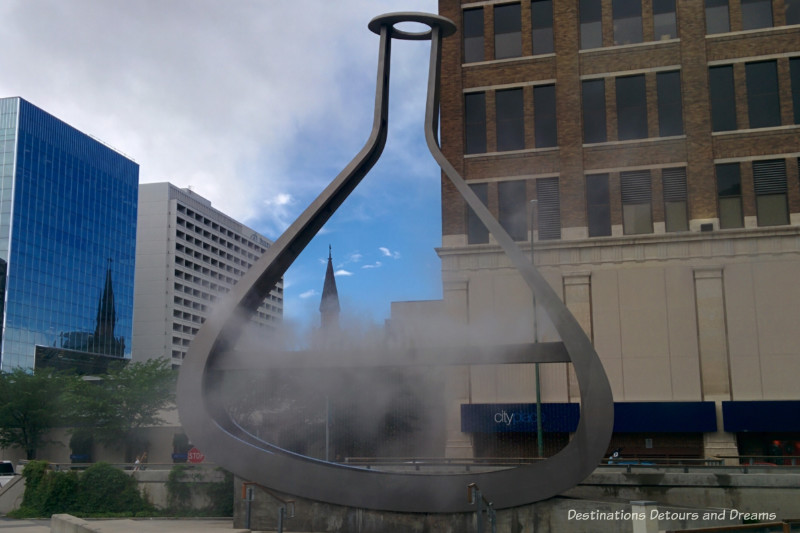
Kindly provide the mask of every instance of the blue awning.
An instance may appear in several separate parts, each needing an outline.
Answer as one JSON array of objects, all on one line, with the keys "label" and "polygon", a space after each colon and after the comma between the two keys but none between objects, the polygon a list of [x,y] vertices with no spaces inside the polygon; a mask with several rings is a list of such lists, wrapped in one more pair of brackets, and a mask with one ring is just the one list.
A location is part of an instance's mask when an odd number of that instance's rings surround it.
[{"label": "blue awning", "polygon": [[800,401],[723,401],[722,405],[724,430],[728,432],[800,432]]},{"label": "blue awning", "polygon": [[[467,433],[487,433],[530,432],[535,433],[537,429],[536,412],[536,404],[461,404],[461,431]],[[542,403],[541,407],[542,415],[542,427],[544,432],[574,432],[577,428],[579,417],[579,404],[571,403]]]},{"label": "blue awning", "polygon": [[714,402],[620,402],[614,404],[615,419],[614,424],[614,432],[619,433],[645,432],[647,433],[666,432],[715,432],[717,428],[715,406]]}]

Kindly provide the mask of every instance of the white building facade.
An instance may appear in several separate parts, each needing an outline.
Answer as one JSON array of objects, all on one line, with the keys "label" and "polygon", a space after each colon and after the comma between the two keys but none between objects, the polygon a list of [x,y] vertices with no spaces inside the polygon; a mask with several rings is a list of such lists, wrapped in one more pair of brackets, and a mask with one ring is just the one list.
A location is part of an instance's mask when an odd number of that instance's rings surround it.
[{"label": "white building facade", "polygon": [[[174,366],[180,365],[193,338],[218,299],[226,294],[272,243],[266,237],[212,207],[211,202],[189,189],[181,189],[169,183],[140,184],[137,235],[137,261],[136,265],[133,340],[133,360],[144,360],[156,357],[170,358]],[[276,327],[283,315],[283,285],[281,281],[261,305],[252,319],[254,325],[270,329]]]}]

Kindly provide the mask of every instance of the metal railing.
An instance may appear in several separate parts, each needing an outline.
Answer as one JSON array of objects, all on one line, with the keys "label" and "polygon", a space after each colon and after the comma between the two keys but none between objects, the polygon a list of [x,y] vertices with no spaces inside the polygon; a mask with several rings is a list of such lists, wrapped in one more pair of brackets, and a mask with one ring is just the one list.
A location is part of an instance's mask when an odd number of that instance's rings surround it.
[{"label": "metal railing", "polygon": [[477,533],[483,533],[484,529],[484,512],[488,518],[491,529],[491,533],[496,533],[496,513],[491,502],[485,498],[476,483],[471,483],[467,486],[468,492],[468,501],[470,505],[476,505]]},{"label": "metal railing", "polygon": [[255,498],[254,489],[255,486],[259,487],[262,491],[278,502],[278,510],[277,533],[283,533],[283,528],[285,519],[295,517],[295,501],[290,499],[284,499],[257,482],[242,482],[242,498],[246,501],[245,518],[245,529],[251,529],[251,506]]},{"label": "metal railing", "polygon": [[785,455],[781,456],[771,455],[740,455],[736,456],[717,456],[721,459],[730,459],[739,460],[741,464],[745,464],[755,466],[800,466],[800,456],[796,455]]}]

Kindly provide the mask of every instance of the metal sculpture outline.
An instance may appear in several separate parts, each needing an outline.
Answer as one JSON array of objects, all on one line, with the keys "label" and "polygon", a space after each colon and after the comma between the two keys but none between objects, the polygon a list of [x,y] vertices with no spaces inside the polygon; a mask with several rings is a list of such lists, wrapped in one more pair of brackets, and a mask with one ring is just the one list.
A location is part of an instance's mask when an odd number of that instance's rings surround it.
[{"label": "metal sculpture outline", "polygon": [[[613,399],[607,376],[590,340],[558,296],[441,152],[438,136],[441,40],[455,32],[455,24],[441,16],[421,13],[391,13],[374,18],[367,27],[381,37],[373,125],[367,144],[244,276],[208,318],[193,341],[180,370],[178,385],[178,406],[182,424],[192,440],[213,461],[241,477],[288,494],[339,505],[399,512],[467,512],[471,510],[463,495],[468,483],[476,483],[494,500],[496,508],[515,507],[552,497],[578,484],[592,472],[605,453],[613,428]],[[581,415],[577,429],[568,445],[551,458],[536,463],[493,472],[453,474],[410,474],[386,472],[322,461],[287,451],[253,436],[233,421],[218,398],[204,393],[212,384],[209,369],[234,346],[243,324],[277,283],[295,259],[376,162],[385,146],[387,135],[391,39],[431,41],[425,124],[426,141],[432,154],[448,178],[496,240],[535,295],[539,305],[547,311],[572,361],[581,396]],[[410,21],[428,25],[429,31],[414,33],[395,28],[396,24]]]}]

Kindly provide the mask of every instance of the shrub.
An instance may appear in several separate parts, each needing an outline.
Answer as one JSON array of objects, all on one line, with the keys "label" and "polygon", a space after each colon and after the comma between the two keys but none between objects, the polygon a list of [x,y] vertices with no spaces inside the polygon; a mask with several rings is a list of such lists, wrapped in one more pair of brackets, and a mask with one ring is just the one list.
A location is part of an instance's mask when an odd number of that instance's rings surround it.
[{"label": "shrub", "polygon": [[136,480],[124,472],[106,463],[101,462],[93,465],[80,476],[78,485],[79,499],[79,507],[82,512],[87,514],[124,512],[135,513],[148,509],[150,506],[139,493]]},{"label": "shrub", "polygon": [[139,494],[136,480],[124,472],[106,463],[97,463],[79,475],[76,471],[57,472],[48,470],[46,461],[32,461],[26,465],[24,472],[26,487],[20,509],[9,514],[9,516],[20,518],[48,516],[59,513],[69,513],[81,516],[119,514],[130,516],[145,512],[152,512],[154,507]]}]

